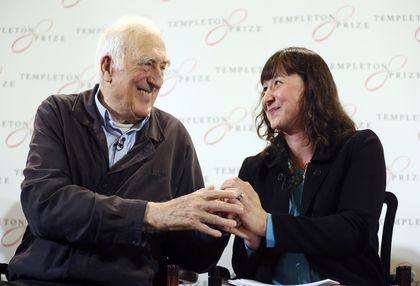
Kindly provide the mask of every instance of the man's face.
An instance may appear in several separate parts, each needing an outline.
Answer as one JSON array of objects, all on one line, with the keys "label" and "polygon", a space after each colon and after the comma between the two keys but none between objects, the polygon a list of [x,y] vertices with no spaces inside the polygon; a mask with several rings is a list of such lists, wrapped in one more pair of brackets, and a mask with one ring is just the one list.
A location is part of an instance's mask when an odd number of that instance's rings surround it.
[{"label": "man's face", "polygon": [[165,46],[162,39],[157,35],[139,36],[137,40],[129,39],[126,42],[132,43],[124,47],[123,69],[117,69],[111,60],[108,79],[105,71],[104,77],[106,82],[104,88],[101,87],[104,103],[111,115],[113,120],[122,123],[133,123],[148,115],[151,111],[163,81],[163,73],[168,63]]}]

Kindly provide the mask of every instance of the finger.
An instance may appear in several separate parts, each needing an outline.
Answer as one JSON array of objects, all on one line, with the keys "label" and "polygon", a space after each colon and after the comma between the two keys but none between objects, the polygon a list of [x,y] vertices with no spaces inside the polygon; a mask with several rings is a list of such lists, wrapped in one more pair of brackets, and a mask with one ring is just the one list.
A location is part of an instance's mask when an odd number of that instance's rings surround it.
[{"label": "finger", "polygon": [[232,188],[238,185],[237,180],[236,182],[235,178],[232,178],[227,180],[222,184],[223,185],[219,188],[223,189]]},{"label": "finger", "polygon": [[231,182],[227,181],[226,181],[221,185],[220,189],[223,190],[229,188],[231,188],[233,184]]},{"label": "finger", "polygon": [[237,223],[236,224],[236,220],[223,217],[219,216],[215,214],[209,213],[205,213],[202,217],[201,221],[206,223],[221,227],[236,227]]},{"label": "finger", "polygon": [[244,207],[241,205],[237,204],[233,204],[223,201],[218,200],[214,200],[206,203],[206,205],[202,207],[208,212],[213,213],[218,212],[231,213],[235,214],[240,215],[243,213]]},{"label": "finger", "polygon": [[214,229],[203,223],[201,223],[197,225],[195,229],[200,232],[204,233],[217,238],[217,237],[221,237],[222,235],[221,231]]},{"label": "finger", "polygon": [[207,190],[215,190],[215,186],[214,185],[210,185],[204,188]]},{"label": "finger", "polygon": [[238,192],[235,190],[220,190],[218,191],[211,191],[205,192],[205,199],[210,200],[232,199],[236,198]]},{"label": "finger", "polygon": [[228,231],[233,234],[245,240],[249,240],[250,238],[246,232],[244,232],[237,228],[230,228]]}]

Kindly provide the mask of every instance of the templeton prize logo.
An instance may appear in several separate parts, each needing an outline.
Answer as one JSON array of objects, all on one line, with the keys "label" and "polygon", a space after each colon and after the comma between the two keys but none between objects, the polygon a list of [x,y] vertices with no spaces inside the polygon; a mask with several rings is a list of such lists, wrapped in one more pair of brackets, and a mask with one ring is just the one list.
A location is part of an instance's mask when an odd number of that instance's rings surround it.
[{"label": "templeton prize logo", "polygon": [[75,77],[70,81],[69,81],[60,87],[57,92],[58,94],[65,93],[70,93],[70,94],[79,92],[86,89],[92,88],[94,84],[94,81],[96,77],[95,66],[91,65],[90,65],[86,67],[80,72],[80,74]]},{"label": "templeton prize logo", "polygon": [[411,163],[411,159],[407,156],[403,155],[401,155],[392,160],[390,164],[387,167],[387,185],[388,185],[393,182],[402,182],[407,183],[412,182],[416,182],[420,181],[419,174],[415,173],[409,173],[409,167]]},{"label": "templeton prize logo", "polygon": [[50,19],[44,19],[39,21],[31,31],[19,37],[12,43],[11,48],[14,53],[21,53],[29,49],[30,46],[39,39],[45,34],[49,31],[50,31],[53,26],[53,21]]},{"label": "templeton prize logo", "polygon": [[0,243],[2,247],[13,247],[19,244],[23,236],[27,223],[24,219],[16,218],[0,218],[0,223],[3,228],[4,228],[4,232],[1,236],[1,240]]},{"label": "templeton prize logo", "polygon": [[197,60],[192,58],[191,58],[184,60],[177,68],[173,69],[172,73],[166,78],[165,77],[164,83],[162,87],[162,89],[159,94],[160,97],[166,96],[172,92],[180,82],[184,80],[187,75],[188,75],[196,69],[197,65]]},{"label": "templeton prize logo", "polygon": [[345,22],[353,16],[355,12],[355,8],[349,5],[345,5],[338,9],[335,14],[331,19],[324,22],[317,26],[312,33],[312,37],[316,42],[320,42],[325,40],[329,38],[336,29],[341,26],[345,26]]},{"label": "templeton prize logo", "polygon": [[221,141],[226,135],[229,132],[235,128],[235,126],[244,120],[248,113],[245,107],[237,107],[232,109],[226,118],[224,118],[222,122],[214,125],[209,129],[206,132],[204,136],[204,142],[209,145],[215,144]]},{"label": "templeton prize logo", "polygon": [[248,14],[247,10],[239,8],[241,9],[234,10],[227,19],[223,19],[223,22],[212,29],[208,32],[205,38],[205,42],[209,45],[214,45],[218,44],[224,40],[230,31],[231,32],[237,26],[246,20]]},{"label": "templeton prize logo", "polygon": [[81,0],[61,0],[61,3],[64,8],[71,8],[77,5]]},{"label": "templeton prize logo", "polygon": [[390,59],[385,69],[383,69],[373,73],[369,76],[367,78],[365,82],[365,86],[368,91],[375,91],[379,89],[384,86],[388,79],[392,77],[394,73],[400,70],[406,65],[407,61],[406,56],[402,55],[396,55]]},{"label": "templeton prize logo", "polygon": [[9,121],[10,125],[15,127],[15,129],[13,130],[6,136],[5,141],[5,145],[9,148],[15,148],[21,145],[28,139],[32,136],[33,128],[32,129],[34,119],[34,115],[29,121]]},{"label": "templeton prize logo", "polygon": [[13,88],[15,86],[15,82],[12,80],[5,79],[1,79],[3,71],[3,67],[4,66],[0,65],[0,87],[5,88]]},{"label": "templeton prize logo", "polygon": [[355,119],[357,111],[357,106],[354,104],[348,103],[350,104],[344,104],[343,107],[345,111],[353,120],[357,129],[362,129],[371,128],[371,122],[367,121],[358,121]]}]

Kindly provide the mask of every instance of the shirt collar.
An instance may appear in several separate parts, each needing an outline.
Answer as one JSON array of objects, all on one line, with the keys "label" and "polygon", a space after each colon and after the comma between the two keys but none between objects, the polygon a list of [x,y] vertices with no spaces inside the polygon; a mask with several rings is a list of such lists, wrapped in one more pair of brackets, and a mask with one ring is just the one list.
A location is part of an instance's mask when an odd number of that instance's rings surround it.
[{"label": "shirt collar", "polygon": [[[108,132],[113,132],[122,133],[122,131],[118,128],[113,125],[113,122],[108,110],[103,106],[99,99],[99,91],[100,93],[99,87],[95,95],[95,100],[96,106],[101,116],[104,120],[104,127],[107,131]],[[132,133],[130,132],[138,131],[146,124],[150,117],[149,113],[146,117],[141,119],[133,125],[133,127],[126,133]]]}]

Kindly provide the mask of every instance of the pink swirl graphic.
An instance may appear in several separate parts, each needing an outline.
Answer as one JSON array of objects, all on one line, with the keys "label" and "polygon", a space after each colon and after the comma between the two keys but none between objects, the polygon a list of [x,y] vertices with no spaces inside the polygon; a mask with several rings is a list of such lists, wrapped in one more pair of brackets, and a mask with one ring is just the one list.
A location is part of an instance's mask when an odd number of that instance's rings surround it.
[{"label": "pink swirl graphic", "polygon": [[62,0],[61,3],[64,8],[71,8],[77,5],[81,0]]},{"label": "pink swirl graphic", "polygon": [[[59,94],[64,93],[76,93],[80,91],[83,88],[89,85],[90,82],[94,79],[96,75],[94,66],[90,65],[83,69],[80,74],[77,80],[71,81],[66,83],[58,89],[57,93]],[[65,90],[68,89],[67,91]]]},{"label": "pink swirl graphic", "polygon": [[182,81],[183,77],[184,76],[191,73],[196,67],[197,65],[197,60],[192,58],[189,58],[182,62],[179,67],[174,70],[174,74],[165,79],[163,87],[165,89],[158,94],[162,97],[166,96],[172,92],[176,87],[179,82]]},{"label": "pink swirl graphic", "polygon": [[16,226],[6,230],[1,239],[1,246],[6,247],[11,247],[16,245],[19,244],[23,236],[26,226]]},{"label": "pink swirl graphic", "polygon": [[420,26],[415,32],[414,36],[416,41],[420,42]]},{"label": "pink swirl graphic", "polygon": [[333,19],[322,23],[315,28],[312,34],[312,38],[317,42],[323,41],[330,37],[331,35],[336,29],[340,23],[345,21],[352,17],[353,16],[355,12],[355,8],[354,7],[349,5],[345,5],[338,9],[333,17]]},{"label": "pink swirl graphic", "polygon": [[409,157],[407,156],[399,156],[392,161],[391,165],[387,167],[387,182],[386,184],[388,185],[391,179],[406,170],[410,165],[411,161]]},{"label": "pink swirl graphic", "polygon": [[236,124],[241,122],[247,115],[247,110],[242,107],[238,107],[231,110],[226,120],[225,118],[222,123],[217,124],[212,127],[205,133],[204,138],[204,142],[209,145],[212,145],[220,142],[233,127]]},{"label": "pink swirl graphic", "polygon": [[[383,87],[386,82],[392,74],[392,73],[400,70],[404,67],[407,62],[407,58],[403,55],[397,55],[393,57],[392,57],[388,63],[386,67],[386,69],[376,72],[375,72],[368,77],[365,82],[365,86],[368,91],[373,91],[377,90],[382,87]],[[398,60],[401,60],[401,63],[398,64]],[[379,82],[374,82],[379,80]]]},{"label": "pink swirl graphic", "polygon": [[248,14],[246,9],[237,9],[232,12],[227,20],[223,19],[224,23],[215,27],[208,32],[205,38],[205,42],[209,45],[215,45],[219,43],[225,39],[230,30],[241,23],[246,19]]},{"label": "pink swirl graphic", "polygon": [[33,30],[33,32],[30,32],[21,36],[15,40],[12,44],[11,48],[14,53],[21,53],[25,51],[42,35],[48,32],[53,26],[53,21],[50,19],[43,19],[36,24]]},{"label": "pink swirl graphic", "polygon": [[34,117],[32,117],[30,121],[29,121],[22,127],[18,128],[14,130],[6,136],[5,143],[8,148],[15,148],[23,144],[25,140],[31,136],[33,131],[32,127],[33,125]]}]

